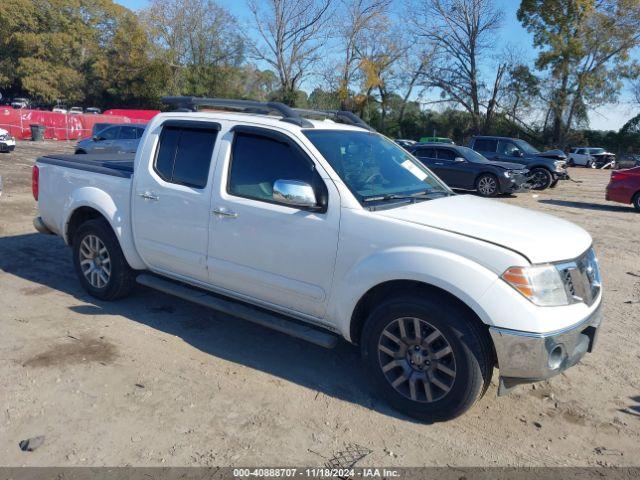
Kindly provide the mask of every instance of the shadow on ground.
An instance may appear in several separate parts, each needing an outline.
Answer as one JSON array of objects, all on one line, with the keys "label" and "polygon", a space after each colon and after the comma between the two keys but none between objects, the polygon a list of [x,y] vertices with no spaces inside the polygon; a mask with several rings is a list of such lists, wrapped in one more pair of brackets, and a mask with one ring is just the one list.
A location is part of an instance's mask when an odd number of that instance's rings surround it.
[{"label": "shadow on ground", "polygon": [[633,207],[629,206],[623,206],[609,205],[593,203],[574,201],[555,200],[551,199],[546,199],[537,201],[543,204],[582,209],[601,211],[620,212],[633,212]]},{"label": "shadow on ground", "polygon": [[33,233],[9,237],[0,237],[0,270],[40,285],[26,290],[45,293],[51,289],[66,293],[83,303],[69,308],[76,313],[83,315],[118,315],[181,338],[186,342],[205,353],[261,371],[339,399],[357,404],[385,415],[411,420],[395,412],[374,397],[360,362],[358,348],[341,341],[335,349],[328,350],[245,321],[217,313],[168,295],[139,286],[130,297],[113,302],[103,302],[89,296],[80,286],[73,269],[70,250],[58,237]]}]

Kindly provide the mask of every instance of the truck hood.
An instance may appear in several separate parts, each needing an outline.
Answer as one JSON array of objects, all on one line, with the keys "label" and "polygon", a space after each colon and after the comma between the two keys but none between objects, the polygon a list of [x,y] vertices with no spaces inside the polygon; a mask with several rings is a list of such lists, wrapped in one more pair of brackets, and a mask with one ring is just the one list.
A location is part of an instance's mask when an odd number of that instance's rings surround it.
[{"label": "truck hood", "polygon": [[558,160],[565,160],[567,159],[567,155],[562,150],[556,149],[554,150],[549,150],[536,154],[536,156],[546,158],[550,158]]},{"label": "truck hood", "polygon": [[592,242],[591,236],[583,229],[569,222],[553,216],[487,199],[468,195],[456,195],[379,211],[381,215],[398,220],[448,231],[499,245],[522,254],[532,263],[542,263],[562,261],[576,258],[588,249]]}]

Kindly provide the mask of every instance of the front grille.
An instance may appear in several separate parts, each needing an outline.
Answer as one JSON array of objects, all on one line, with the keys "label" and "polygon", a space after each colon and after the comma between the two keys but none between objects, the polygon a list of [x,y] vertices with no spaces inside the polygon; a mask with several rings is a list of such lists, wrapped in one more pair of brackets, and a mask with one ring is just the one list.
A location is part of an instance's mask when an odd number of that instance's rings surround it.
[{"label": "front grille", "polygon": [[573,261],[561,264],[557,266],[561,274],[567,294],[577,302],[583,302],[590,306],[597,298],[601,289],[601,280],[598,262],[594,250],[591,248],[577,259]]}]

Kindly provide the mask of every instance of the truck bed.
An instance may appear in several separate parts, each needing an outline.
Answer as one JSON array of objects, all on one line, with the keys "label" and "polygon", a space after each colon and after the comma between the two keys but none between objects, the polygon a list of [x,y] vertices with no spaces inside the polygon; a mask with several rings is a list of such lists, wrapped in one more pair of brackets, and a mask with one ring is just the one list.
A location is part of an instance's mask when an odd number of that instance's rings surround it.
[{"label": "truck bed", "polygon": [[50,164],[70,168],[120,177],[129,178],[133,175],[135,154],[50,154],[38,158],[37,162],[43,164]]}]

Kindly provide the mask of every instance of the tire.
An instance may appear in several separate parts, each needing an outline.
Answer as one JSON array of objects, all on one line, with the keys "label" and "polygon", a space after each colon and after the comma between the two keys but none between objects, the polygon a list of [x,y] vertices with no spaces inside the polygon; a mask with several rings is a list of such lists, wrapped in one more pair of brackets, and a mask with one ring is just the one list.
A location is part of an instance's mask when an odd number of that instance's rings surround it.
[{"label": "tire", "polygon": [[640,213],[640,192],[637,192],[634,196],[632,200],[632,203],[636,211]]},{"label": "tire", "polygon": [[567,166],[572,167],[576,166],[575,165],[575,163],[573,159],[573,158],[569,158],[567,162]]},{"label": "tire", "polygon": [[494,175],[485,173],[479,176],[476,182],[476,189],[479,194],[484,197],[496,197],[499,193],[499,183],[497,177]]},{"label": "tire", "polygon": [[553,176],[551,172],[545,168],[541,167],[535,167],[530,172],[530,177],[529,177],[532,181],[532,189],[537,190],[544,190],[548,188],[553,181]]},{"label": "tire", "polygon": [[[365,324],[361,340],[361,349],[364,363],[376,389],[393,408],[406,415],[428,422],[444,421],[452,419],[466,412],[486,391],[491,380],[493,365],[492,351],[487,336],[465,310],[455,303],[444,300],[435,295],[417,291],[415,295],[407,295],[389,299],[373,310]],[[420,327],[423,345],[417,352],[414,335],[416,318]],[[400,322],[404,324],[406,344],[402,344]],[[397,387],[391,384],[401,379]],[[389,368],[389,362],[396,364]],[[439,360],[434,356],[439,353]],[[393,335],[398,342],[392,340]]]},{"label": "tire", "polygon": [[557,185],[559,181],[557,178],[555,178],[550,185],[549,188],[555,188]]},{"label": "tire", "polygon": [[130,293],[134,285],[135,276],[133,271],[126,261],[116,237],[107,221],[103,219],[92,219],[82,224],[77,230],[73,238],[73,252],[74,266],[82,287],[92,296],[101,300],[113,300],[124,297]]},{"label": "tire", "polygon": [[594,163],[593,160],[588,160],[585,164],[585,168],[596,168]]}]

